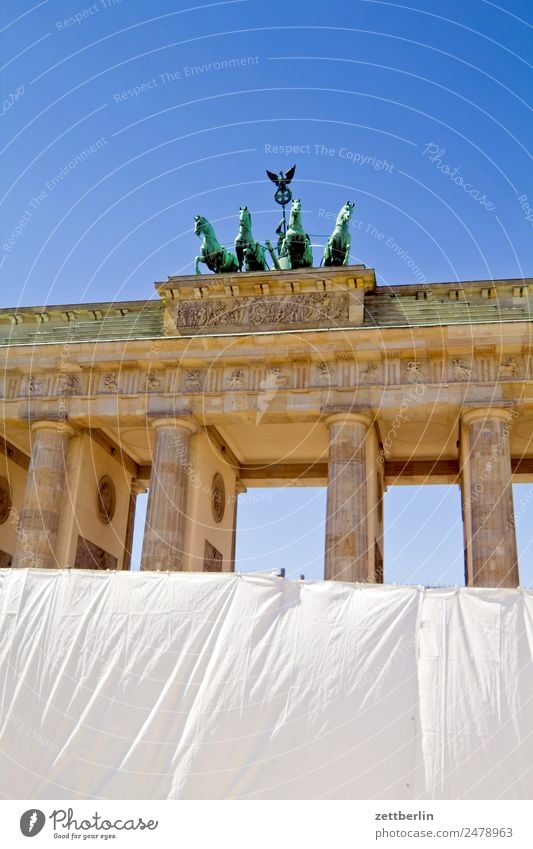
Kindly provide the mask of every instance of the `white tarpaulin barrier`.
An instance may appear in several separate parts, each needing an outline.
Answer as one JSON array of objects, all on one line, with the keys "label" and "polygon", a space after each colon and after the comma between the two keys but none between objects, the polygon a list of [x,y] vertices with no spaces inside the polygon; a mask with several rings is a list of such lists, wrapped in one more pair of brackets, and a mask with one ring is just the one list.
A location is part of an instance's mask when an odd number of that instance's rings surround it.
[{"label": "white tarpaulin barrier", "polygon": [[322,582],[299,583],[263,575],[0,570],[0,792],[4,798],[194,798],[453,798],[531,798],[533,794],[533,591],[440,589]]}]

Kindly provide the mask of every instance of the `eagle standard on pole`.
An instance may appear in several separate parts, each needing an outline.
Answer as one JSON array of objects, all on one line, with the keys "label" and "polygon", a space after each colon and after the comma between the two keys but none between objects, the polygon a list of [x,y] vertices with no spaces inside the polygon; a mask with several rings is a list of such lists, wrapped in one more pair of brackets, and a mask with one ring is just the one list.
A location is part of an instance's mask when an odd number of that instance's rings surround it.
[{"label": "eagle standard on pole", "polygon": [[293,179],[296,168],[296,164],[285,173],[281,171],[277,174],[266,169],[266,173],[270,180],[276,184],[277,188],[273,199],[282,206],[283,214],[282,220],[276,231],[279,237],[278,242],[278,246],[285,237],[287,228],[285,207],[292,199],[292,192],[287,187]]}]

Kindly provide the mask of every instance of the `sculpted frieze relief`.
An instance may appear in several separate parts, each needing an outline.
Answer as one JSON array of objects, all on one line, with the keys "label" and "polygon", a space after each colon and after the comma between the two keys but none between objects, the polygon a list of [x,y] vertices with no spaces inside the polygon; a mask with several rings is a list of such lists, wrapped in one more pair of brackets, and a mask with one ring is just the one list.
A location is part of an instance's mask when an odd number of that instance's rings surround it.
[{"label": "sculpted frieze relief", "polygon": [[238,297],[227,299],[184,300],[178,304],[176,322],[178,328],[220,326],[253,326],[347,320],[349,315],[347,294],[337,294],[326,292],[306,293],[296,296],[291,295],[274,297],[259,296],[255,297]]},{"label": "sculpted frieze relief", "polygon": [[498,368],[498,379],[511,378],[516,378],[520,376],[520,370],[514,358],[508,357],[502,362],[501,362]]},{"label": "sculpted frieze relief", "polygon": [[414,361],[408,362],[406,367],[407,377],[407,381],[411,383],[421,383],[425,382],[425,378],[423,372],[421,371],[420,364]]},{"label": "sculpted frieze relief", "polygon": [[227,380],[225,388],[230,389],[244,389],[246,384],[246,374],[245,369],[241,368],[237,368],[232,370]]},{"label": "sculpted frieze relief", "polygon": [[269,389],[274,388],[286,388],[289,384],[289,376],[283,371],[281,367],[274,367],[267,370],[265,381],[263,381],[264,385],[261,388]]},{"label": "sculpted frieze relief", "polygon": [[44,384],[42,380],[33,375],[31,376],[27,376],[22,380],[21,389],[21,394],[31,397],[40,396],[44,394]]},{"label": "sculpted frieze relief", "polygon": [[318,381],[321,386],[329,386],[332,380],[330,369],[327,363],[323,363],[318,366]]},{"label": "sculpted frieze relief", "polygon": [[374,382],[376,378],[377,370],[377,365],[373,362],[369,362],[364,369],[360,373],[362,383],[366,384],[370,384]]},{"label": "sculpted frieze relief", "polygon": [[183,388],[184,392],[199,391],[203,389],[203,380],[201,371],[198,369],[189,369],[185,371],[183,379]]},{"label": "sculpted frieze relief", "polygon": [[81,386],[80,383],[80,379],[77,375],[71,374],[60,374],[58,380],[58,394],[66,396],[79,395]]},{"label": "sculpted frieze relief", "polygon": [[144,390],[147,392],[149,392],[161,390],[162,384],[162,380],[155,372],[149,371],[145,377]]},{"label": "sculpted frieze relief", "polygon": [[109,393],[115,393],[119,392],[119,386],[117,376],[115,372],[110,372],[103,375],[103,391]]},{"label": "sculpted frieze relief", "polygon": [[[187,393],[237,391],[252,391],[267,392],[290,389],[394,385],[406,384],[479,383],[487,384],[528,379],[527,363],[522,356],[500,355],[443,358],[436,369],[434,360],[428,359],[414,360],[390,357],[385,361],[378,357],[373,360],[359,359],[355,353],[349,361],[337,356],[336,362],[312,362],[304,367],[298,359],[272,366],[266,358],[250,358],[242,365],[225,365],[218,361],[209,368],[186,368],[175,370],[180,392]],[[162,393],[166,391],[163,372],[156,370],[131,369],[127,372],[105,371],[95,374],[95,380],[91,381],[88,372],[22,375],[13,374],[5,379],[5,394],[7,398],[39,399],[59,396],[65,399],[86,394],[91,384],[94,395]]]},{"label": "sculpted frieze relief", "polygon": [[459,382],[474,381],[476,380],[476,374],[474,368],[465,363],[465,361],[461,359],[454,359],[452,363],[453,375],[454,379]]}]

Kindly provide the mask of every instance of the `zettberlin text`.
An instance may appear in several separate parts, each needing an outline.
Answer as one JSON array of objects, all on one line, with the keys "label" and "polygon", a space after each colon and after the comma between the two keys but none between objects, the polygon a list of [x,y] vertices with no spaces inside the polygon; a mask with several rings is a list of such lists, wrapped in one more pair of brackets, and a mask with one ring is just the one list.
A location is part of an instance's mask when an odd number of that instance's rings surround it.
[{"label": "zettberlin text", "polygon": [[432,813],[420,810],[415,812],[405,812],[401,811],[387,812],[377,812],[375,815],[375,820],[411,820],[420,821],[433,820],[434,816]]}]

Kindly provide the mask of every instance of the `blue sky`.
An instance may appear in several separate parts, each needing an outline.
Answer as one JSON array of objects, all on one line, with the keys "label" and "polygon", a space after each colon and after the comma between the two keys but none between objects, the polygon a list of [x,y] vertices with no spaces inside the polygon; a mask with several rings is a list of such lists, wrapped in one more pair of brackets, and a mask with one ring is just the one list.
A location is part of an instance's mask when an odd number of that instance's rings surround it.
[{"label": "blue sky", "polygon": [[[533,188],[530,168],[532,17],[528,0],[399,3],[368,0],[281,3],[250,0],[217,3],[60,0],[30,3],[3,4],[1,220],[2,306],[154,297],[153,282],[174,273],[190,273],[198,245],[190,223],[197,212],[214,222],[221,242],[233,242],[238,207],[245,202],[253,212],[256,238],[272,238],[279,218],[264,171],[297,165],[296,193],[302,198],[305,225],[318,246],[329,232],[325,213],[337,211],[347,198],[357,202],[351,260],[375,267],[379,283],[412,283],[415,267],[418,281],[461,280],[525,276],[533,274],[532,222],[527,220],[528,204],[533,208]],[[395,581],[462,583],[462,545],[457,492],[443,488],[397,488],[386,495],[386,577]],[[308,490],[277,491],[261,508],[250,500],[240,506],[239,562],[242,568],[287,566],[290,572],[319,575],[322,564],[324,493]],[[524,583],[532,583],[531,544],[527,509],[518,526]],[[446,525],[449,536],[433,551],[434,532]],[[521,486],[514,495],[523,501],[531,488]],[[290,546],[296,527],[299,542]]]}]

